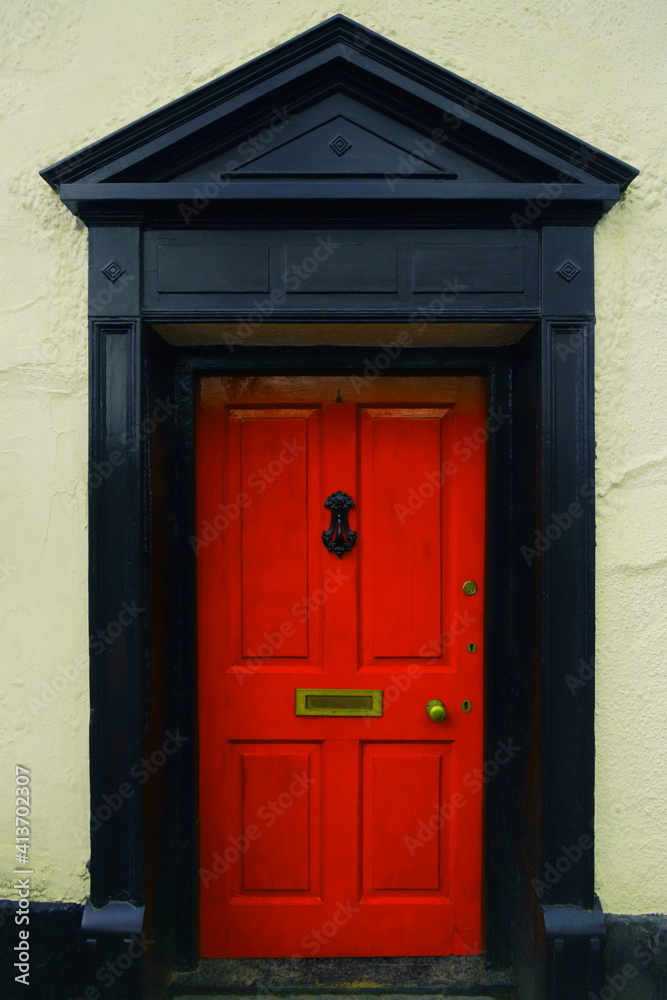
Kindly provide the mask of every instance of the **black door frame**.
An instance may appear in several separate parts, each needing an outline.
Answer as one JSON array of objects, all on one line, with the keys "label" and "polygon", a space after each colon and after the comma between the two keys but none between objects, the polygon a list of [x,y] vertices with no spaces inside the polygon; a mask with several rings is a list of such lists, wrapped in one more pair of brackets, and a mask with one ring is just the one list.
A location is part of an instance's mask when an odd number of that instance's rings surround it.
[{"label": "black door frame", "polygon": [[[564,850],[593,832],[593,683],[590,676],[574,697],[565,679],[592,660],[593,561],[592,452],[591,319],[575,322],[543,319],[515,345],[501,348],[408,348],[389,367],[389,373],[483,372],[489,377],[490,409],[512,415],[489,439],[489,484],[488,627],[486,760],[498,742],[510,740],[522,751],[486,785],[486,928],[488,956],[496,965],[515,963],[517,974],[537,995],[560,996],[566,982],[580,989],[598,976],[603,940],[602,916],[593,891],[592,847],[552,885],[540,877],[547,864],[558,865]],[[355,373],[363,370],[375,348],[289,348],[173,348],[138,320],[92,321],[91,464],[91,635],[106,630],[125,602],[147,610],[91,660],[91,803],[94,818],[106,794],[122,785],[138,761],[159,749],[165,733],[180,733],[188,740],[117,812],[92,826],[91,893],[86,935],[94,964],[137,924],[139,908],[147,907],[144,929],[160,943],[145,963],[144,981],[166,976],[168,968],[193,966],[197,961],[195,557],[187,539],[193,534],[193,378],[201,372]],[[581,510],[538,558],[523,558],[522,549],[580,497]]]}]

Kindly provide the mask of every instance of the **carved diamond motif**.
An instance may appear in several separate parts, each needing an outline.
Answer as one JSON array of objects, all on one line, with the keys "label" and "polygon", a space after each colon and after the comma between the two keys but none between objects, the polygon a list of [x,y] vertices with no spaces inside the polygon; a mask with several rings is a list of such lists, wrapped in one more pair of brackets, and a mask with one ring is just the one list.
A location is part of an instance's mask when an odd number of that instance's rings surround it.
[{"label": "carved diamond motif", "polygon": [[114,283],[125,273],[125,269],[117,262],[115,260],[111,260],[105,267],[101,269],[106,278],[112,283]]},{"label": "carved diamond motif", "polygon": [[565,259],[556,270],[556,273],[567,282],[569,283],[577,277],[581,271],[581,269],[575,262],[570,259]]},{"label": "carved diamond motif", "polygon": [[352,144],[341,134],[338,134],[329,144],[329,147],[340,157],[341,157],[352,148]]}]

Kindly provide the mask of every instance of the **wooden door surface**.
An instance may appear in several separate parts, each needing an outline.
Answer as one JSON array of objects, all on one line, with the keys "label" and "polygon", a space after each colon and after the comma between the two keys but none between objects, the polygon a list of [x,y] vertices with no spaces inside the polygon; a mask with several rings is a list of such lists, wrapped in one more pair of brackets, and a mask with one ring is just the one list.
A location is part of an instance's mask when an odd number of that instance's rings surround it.
[{"label": "wooden door surface", "polygon": [[[190,541],[197,558],[198,590],[200,762],[200,889],[201,954],[206,957],[371,956],[472,954],[482,952],[483,683],[486,426],[485,381],[480,377],[207,377],[198,380],[196,416],[197,522]],[[429,701],[442,701],[446,715],[439,721],[426,713]],[[354,505],[341,510],[338,494],[346,494]]]}]

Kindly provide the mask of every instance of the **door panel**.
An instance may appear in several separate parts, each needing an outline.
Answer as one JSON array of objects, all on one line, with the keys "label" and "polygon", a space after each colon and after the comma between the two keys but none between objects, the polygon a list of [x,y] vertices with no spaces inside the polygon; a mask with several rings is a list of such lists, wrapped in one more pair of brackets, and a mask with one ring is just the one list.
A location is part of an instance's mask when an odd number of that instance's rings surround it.
[{"label": "door panel", "polygon": [[[364,498],[364,509],[373,512],[364,528],[365,552],[362,587],[364,642],[363,667],[377,662],[383,670],[389,658],[416,657],[428,641],[437,641],[442,631],[443,598],[442,589],[443,506],[447,499],[447,488],[437,488],[425,477],[441,469],[446,423],[451,410],[426,408],[365,408],[361,409],[361,488]],[[418,489],[430,497],[425,503]]]},{"label": "door panel", "polygon": [[[238,452],[238,496],[250,498],[249,488],[264,492],[256,497],[257,502],[247,502],[237,523],[240,537],[239,595],[241,604],[240,658],[248,657],[248,650],[257,651],[277,632],[281,637],[279,646],[275,643],[271,658],[302,657],[308,655],[308,628],[306,622],[296,621],[286,635],[280,632],[281,623],[290,619],[292,606],[307,589],[308,569],[308,498],[306,461],[298,461],[301,454],[307,453],[307,423],[314,411],[263,411],[235,409],[230,412],[230,448]],[[243,572],[243,567],[262,567],[261,573]],[[272,558],[268,561],[264,556],[268,543],[272,549]]]},{"label": "door panel", "polygon": [[[265,671],[282,670],[285,664],[318,652],[319,642],[305,616],[292,614],[292,608],[308,590],[308,576],[318,568],[308,563],[309,549],[307,541],[311,524],[319,513],[313,507],[318,472],[319,438],[319,412],[312,409],[259,409],[237,407],[229,410],[227,432],[229,440],[230,494],[240,512],[225,531],[231,549],[227,595],[237,603],[238,617],[232,617],[235,645],[234,670]],[[249,567],[260,567],[262,572],[247,572]],[[271,558],[266,557],[270,545]]]},{"label": "door panel", "polygon": [[234,896],[300,892],[317,893],[319,888],[320,802],[320,744],[231,744],[231,801],[237,804],[235,831],[238,838],[246,837],[253,847],[244,851],[239,865],[234,868]]},{"label": "door panel", "polygon": [[[449,781],[449,743],[440,744],[366,744],[363,751],[364,785],[362,799],[364,896],[387,895],[387,889],[394,896],[410,896],[430,890],[447,896],[449,883],[447,837],[434,837],[412,850],[406,849],[406,842],[415,836],[414,817],[420,815],[425,802],[438,806],[446,800]],[[396,809],[396,798],[400,789],[400,809]]]},{"label": "door panel", "polygon": [[[198,568],[200,761],[200,900],[202,956],[219,957],[468,954],[481,951],[484,529],[485,519],[485,385],[478,377],[275,377],[200,378],[197,403],[197,527],[191,540]],[[295,715],[297,688],[383,691],[381,717]],[[358,534],[354,546],[340,558],[325,548],[321,536],[331,517],[323,501],[338,490],[353,496],[348,526]],[[432,722],[424,707],[434,697],[446,703],[443,722]],[[477,581],[477,593],[467,597],[461,587],[465,580]],[[462,711],[464,698],[472,701],[472,712]]]}]

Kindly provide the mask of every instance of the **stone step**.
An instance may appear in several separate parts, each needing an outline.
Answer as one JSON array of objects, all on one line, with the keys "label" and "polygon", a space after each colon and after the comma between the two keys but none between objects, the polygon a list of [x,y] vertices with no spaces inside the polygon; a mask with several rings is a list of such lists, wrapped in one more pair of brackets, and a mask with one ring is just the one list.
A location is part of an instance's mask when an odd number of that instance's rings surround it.
[{"label": "stone step", "polygon": [[[283,996],[282,1000],[368,1000],[369,994],[291,994]],[[519,1000],[518,995],[514,993],[503,993],[492,996],[439,994],[431,994],[423,995],[429,1000]],[[180,1000],[249,1000],[248,995],[210,994],[182,994],[170,994]],[[411,1000],[418,1000],[420,994],[372,994],[373,1000],[406,1000],[406,996],[410,996]],[[258,998],[262,998],[262,994],[257,994]]]},{"label": "stone step", "polygon": [[484,956],[449,956],[444,957],[387,958],[289,959],[203,959],[195,971],[175,974],[168,992],[168,997],[225,997],[229,1000],[360,1000],[396,1000],[400,997],[429,997],[433,1000],[453,1000],[458,997],[510,1000],[517,990],[510,971],[487,968]]}]

